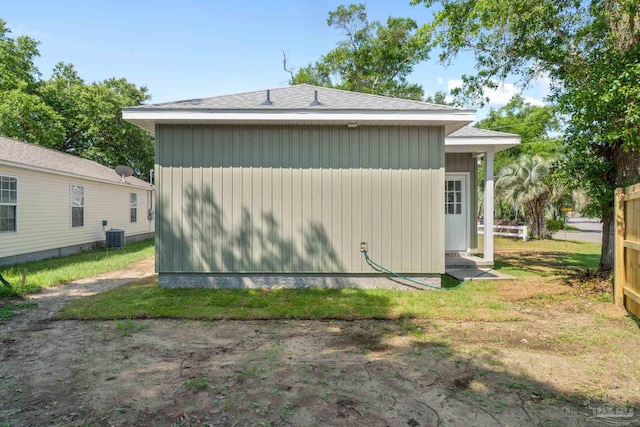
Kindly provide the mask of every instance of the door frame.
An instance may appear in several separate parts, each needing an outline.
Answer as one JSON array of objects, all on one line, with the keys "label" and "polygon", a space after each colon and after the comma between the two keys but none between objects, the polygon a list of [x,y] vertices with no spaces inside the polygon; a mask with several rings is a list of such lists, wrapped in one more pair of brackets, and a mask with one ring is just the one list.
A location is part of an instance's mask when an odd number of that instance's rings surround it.
[{"label": "door frame", "polygon": [[[445,253],[471,253],[470,240],[470,225],[471,217],[470,194],[471,189],[470,186],[470,172],[445,172],[445,182],[450,179],[462,178],[465,184],[464,186],[465,190],[462,199],[466,207],[466,211],[464,220],[465,240],[464,244],[465,250],[447,250],[447,241],[446,237],[447,233],[445,229]],[[446,213],[445,215],[445,226],[446,228]],[[440,208],[443,209],[442,205]]]}]

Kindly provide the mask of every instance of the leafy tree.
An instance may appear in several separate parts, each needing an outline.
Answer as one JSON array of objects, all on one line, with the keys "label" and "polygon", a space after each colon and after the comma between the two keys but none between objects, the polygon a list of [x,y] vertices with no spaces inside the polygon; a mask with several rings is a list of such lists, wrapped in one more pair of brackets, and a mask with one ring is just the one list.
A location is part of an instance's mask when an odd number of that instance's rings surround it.
[{"label": "leafy tree", "polygon": [[35,65],[34,60],[40,55],[37,47],[39,43],[33,39],[27,36],[20,36],[14,39],[9,36],[11,32],[4,20],[0,19],[0,92],[4,92],[10,90],[20,89],[33,94],[38,79],[40,75]]},{"label": "leafy tree", "polygon": [[551,163],[539,156],[523,155],[516,161],[501,170],[496,181],[496,195],[499,200],[505,201],[522,209],[530,229],[530,233],[533,238],[542,239],[547,237],[546,224],[546,216],[549,202],[554,192],[550,177],[551,171]]},{"label": "leafy tree", "polygon": [[40,97],[46,104],[60,115],[62,119],[61,122],[64,127],[64,135],[52,148],[65,152],[80,155],[78,152],[78,142],[82,137],[82,122],[84,118],[82,97],[85,87],[85,82],[80,78],[72,64],[58,63],[53,70],[52,76],[47,80],[41,83],[38,93]]},{"label": "leafy tree", "polygon": [[87,84],[79,76],[72,64],[59,63],[54,69],[52,77],[43,83],[40,90],[41,96],[48,104],[62,115],[65,128],[65,136],[61,144],[56,148],[62,151],[73,153],[111,167],[121,164],[130,165],[140,175],[146,177],[153,166],[153,140],[150,134],[121,119],[121,111],[123,107],[142,104],[150,98],[146,88],[139,88],[123,79],[108,79],[104,81]]},{"label": "leafy tree", "polygon": [[433,21],[420,31],[430,40],[428,45],[441,48],[440,59],[447,64],[463,51],[471,51],[475,58],[477,73],[463,77],[464,87],[456,93],[461,99],[478,104],[485,102],[485,89],[497,87],[499,81],[511,76],[518,78],[520,86],[525,86],[542,73],[547,73],[552,83],[552,98],[567,117],[567,127],[564,133],[565,154],[562,167],[568,174],[567,185],[584,187],[593,202],[592,212],[600,214],[603,221],[603,242],[599,270],[608,272],[613,266],[613,237],[614,233],[613,194],[615,188],[640,180],[640,83],[640,42],[639,3],[635,0],[588,1],[562,0],[515,0],[504,2],[468,0],[412,0],[413,4],[423,4],[428,7],[439,5]]},{"label": "leafy tree", "polygon": [[37,94],[38,82],[40,75],[34,63],[35,58],[39,57],[38,42],[27,36],[22,36],[15,38],[10,37],[11,30],[6,26],[6,22],[0,19],[0,134],[12,138],[31,141],[50,141],[54,143],[61,140],[63,134],[59,115],[42,101]]},{"label": "leafy tree", "polygon": [[449,94],[446,92],[441,90],[437,90],[433,95],[429,95],[424,97],[424,102],[442,105],[457,106],[461,106],[461,104],[454,99],[448,99]]},{"label": "leafy tree", "polygon": [[[515,95],[508,103],[497,109],[492,108],[485,119],[479,121],[473,126],[478,128],[516,134],[521,136],[521,145],[496,153],[494,164],[494,174],[498,174],[500,170],[517,160],[520,155],[536,155],[546,158],[557,157],[561,139],[551,135],[560,131],[560,125],[553,107],[533,105],[525,101],[521,95]],[[478,175],[480,185],[484,186],[484,170],[482,167]]]},{"label": "leafy tree", "polygon": [[497,109],[490,109],[487,117],[474,125],[474,127],[521,135],[521,144],[498,154],[504,153],[511,159],[517,158],[521,154],[538,155],[545,158],[557,156],[560,145],[560,138],[551,135],[560,131],[560,123],[552,106],[539,106],[526,102],[521,95],[514,95],[508,103]]},{"label": "leafy tree", "polygon": [[153,167],[154,145],[153,137],[145,131],[121,119],[121,112],[123,107],[142,104],[150,98],[145,87],[139,88],[125,79],[110,78],[101,82],[86,86],[81,98],[84,106],[83,139],[79,141],[81,145],[80,155],[111,167],[121,164],[129,165],[141,176],[148,177],[149,172]]},{"label": "leafy tree", "polygon": [[36,95],[29,94],[18,89],[0,92],[0,135],[20,140],[31,141],[42,141],[42,145],[50,147],[54,146],[64,139],[64,128],[61,124],[61,117],[57,112],[47,105]]},{"label": "leafy tree", "polygon": [[[508,103],[497,109],[491,108],[487,117],[473,125],[478,128],[517,134],[521,136],[521,144],[517,146],[495,154],[494,173],[497,177],[501,170],[516,162],[521,155],[540,156],[546,159],[557,158],[561,139],[552,135],[560,130],[559,122],[556,114],[551,106],[541,106],[533,105],[525,101],[521,95],[515,95]],[[504,201],[496,204],[496,212],[497,218],[512,218],[514,214],[518,220],[518,210],[511,204]],[[478,182],[479,188],[484,189],[484,164],[479,167],[478,176]]]},{"label": "leafy tree", "polygon": [[145,87],[139,88],[123,79],[109,79],[88,84],[78,74],[72,64],[59,63],[54,69],[51,78],[43,81],[34,61],[39,55],[38,42],[27,36],[12,38],[5,22],[0,19],[0,135],[26,141],[90,159],[111,167],[121,164],[132,166],[137,174],[146,177],[153,165],[153,139],[148,133],[121,119],[121,109],[128,106],[139,105],[151,99]]},{"label": "leafy tree", "polygon": [[290,84],[307,83],[320,86],[337,88],[352,91],[421,100],[424,93],[420,85],[407,82],[406,78],[413,70],[414,66],[428,57],[428,48],[422,35],[417,31],[418,25],[413,19],[388,17],[386,25],[368,20],[364,4],[352,4],[346,7],[341,5],[336,10],[329,13],[328,25],[341,31],[345,37],[335,48],[314,63],[300,69],[296,73],[292,73]]}]

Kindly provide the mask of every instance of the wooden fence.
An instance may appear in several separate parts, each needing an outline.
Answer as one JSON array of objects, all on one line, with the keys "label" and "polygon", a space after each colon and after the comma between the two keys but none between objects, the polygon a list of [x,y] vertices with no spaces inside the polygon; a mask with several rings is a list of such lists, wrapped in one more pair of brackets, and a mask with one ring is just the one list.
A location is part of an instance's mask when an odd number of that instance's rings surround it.
[{"label": "wooden fence", "polygon": [[615,201],[616,205],[615,212],[616,231],[615,238],[614,296],[615,303],[624,307],[634,315],[640,317],[640,274],[639,270],[640,260],[640,183],[626,188],[620,188],[616,189]]}]

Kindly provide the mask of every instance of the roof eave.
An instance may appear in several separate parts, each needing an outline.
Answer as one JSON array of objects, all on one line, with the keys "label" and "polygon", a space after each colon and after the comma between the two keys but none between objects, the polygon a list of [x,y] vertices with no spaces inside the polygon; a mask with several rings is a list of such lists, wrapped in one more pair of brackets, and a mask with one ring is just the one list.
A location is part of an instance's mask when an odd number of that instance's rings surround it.
[{"label": "roof eave", "polygon": [[488,151],[497,152],[503,151],[516,146],[521,143],[520,137],[507,137],[502,136],[498,137],[449,137],[445,138],[445,153],[472,153],[477,156],[481,156],[483,153]]},{"label": "roof eave", "polygon": [[250,110],[185,110],[149,109],[145,110],[137,109],[123,109],[123,119],[128,121],[154,134],[156,124],[304,124],[321,125],[325,124],[338,125],[426,125],[438,125],[445,126],[446,136],[475,120],[475,112],[471,110],[408,111],[404,110],[283,110],[266,111],[262,109]]},{"label": "roof eave", "polygon": [[2,165],[29,170],[74,178],[120,186],[124,186],[128,188],[134,187],[139,189],[154,190],[154,187],[150,184],[147,186],[138,185],[127,181],[123,182],[119,181],[110,181],[110,180],[91,177],[85,175],[68,172],[60,171],[43,167],[0,159],[0,165]]}]

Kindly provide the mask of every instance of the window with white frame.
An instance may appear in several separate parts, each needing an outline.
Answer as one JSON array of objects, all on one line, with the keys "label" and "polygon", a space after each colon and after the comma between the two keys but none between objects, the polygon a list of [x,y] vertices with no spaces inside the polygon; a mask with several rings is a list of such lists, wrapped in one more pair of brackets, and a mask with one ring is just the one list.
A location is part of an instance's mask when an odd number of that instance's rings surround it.
[{"label": "window with white frame", "polygon": [[133,223],[137,222],[137,208],[138,204],[137,199],[137,194],[135,193],[131,193],[130,196],[130,222]]},{"label": "window with white frame", "polygon": [[72,184],[70,187],[71,211],[71,227],[84,227],[84,187],[79,185]]},{"label": "window with white frame", "polygon": [[17,179],[12,177],[0,176],[0,232],[13,232],[17,231]]}]

